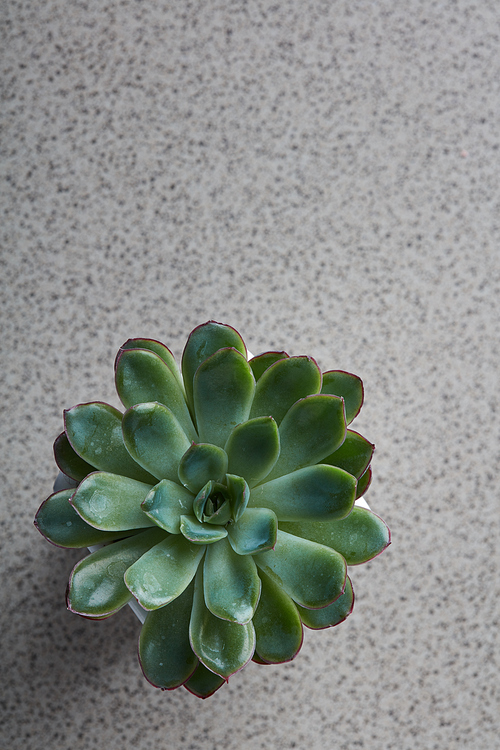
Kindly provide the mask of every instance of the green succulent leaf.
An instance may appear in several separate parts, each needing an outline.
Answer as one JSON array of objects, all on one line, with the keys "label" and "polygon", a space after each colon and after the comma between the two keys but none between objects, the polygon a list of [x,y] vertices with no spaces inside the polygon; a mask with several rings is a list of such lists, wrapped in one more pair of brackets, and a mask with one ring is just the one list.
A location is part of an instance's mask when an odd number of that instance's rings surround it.
[{"label": "green succulent leaf", "polygon": [[81,483],[71,499],[71,504],[84,521],[96,528],[105,531],[120,531],[147,527],[152,526],[154,522],[142,511],[141,504],[151,489],[151,485],[126,477],[104,472],[97,472],[90,475]]},{"label": "green succulent leaf", "polygon": [[173,534],[179,534],[180,530],[181,516],[192,512],[194,496],[186,488],[172,481],[165,479],[155,485],[147,495],[141,505],[142,511],[156,524],[160,527]]},{"label": "green succulent leaf", "polygon": [[70,578],[68,596],[68,607],[71,611],[88,616],[104,616],[114,613],[124,606],[132,597],[124,582],[124,574],[129,567],[154,545],[158,544],[166,536],[164,531],[154,528],[106,546],[92,553],[77,564],[73,570]]},{"label": "green succulent leaf", "polygon": [[381,553],[390,543],[390,532],[383,520],[370,510],[355,506],[350,514],[341,520],[315,523],[304,522],[279,524],[283,529],[290,533],[331,548],[340,553],[349,565],[364,563]]},{"label": "green succulent leaf", "polygon": [[96,467],[91,465],[83,459],[75,452],[70,443],[65,432],[62,432],[56,439],[54,443],[54,455],[56,463],[60,470],[67,476],[79,482],[83,479],[90,473],[96,470]]},{"label": "green succulent leaf", "polygon": [[283,351],[280,352],[276,351],[268,351],[256,356],[249,360],[249,363],[252,369],[256,381],[258,381],[265,371],[276,362],[284,359],[288,359],[289,355]]},{"label": "green succulent leaf", "polygon": [[225,684],[226,680],[208,669],[203,664],[199,663],[194,673],[184,685],[185,688],[194,695],[203,699],[207,698],[214,694],[221,686]]},{"label": "green succulent leaf", "polygon": [[205,555],[203,579],[205,603],[212,614],[219,618],[242,624],[248,623],[252,619],[259,600],[261,585],[256,566],[251,556],[241,556],[234,551],[228,541],[225,539],[208,547]]},{"label": "green succulent leaf", "polygon": [[231,510],[232,519],[236,522],[241,518],[247,507],[250,495],[250,491],[247,483],[242,477],[232,474],[226,474],[226,483],[229,494],[229,502]]},{"label": "green succulent leaf", "polygon": [[42,503],[35,517],[35,526],[48,541],[57,546],[68,548],[83,548],[98,544],[103,544],[129,535],[130,532],[118,531],[111,532],[98,530],[85,522],[78,514],[69,501],[75,491],[74,488],[54,493]]},{"label": "green succulent leaf", "polygon": [[99,470],[124,476],[144,482],[156,482],[154,478],[134,461],[126,449],[123,440],[121,426],[122,415],[118,410],[107,404],[98,402],[80,404],[64,412],[66,433],[71,446],[82,459]]},{"label": "green succulent leaf", "polygon": [[224,525],[231,519],[232,511],[230,501],[230,494],[227,487],[220,483],[209,481],[200,491],[194,500],[193,505],[193,512],[198,521],[209,524]]},{"label": "green succulent leaf", "polygon": [[179,596],[187,587],[192,580],[205,551],[205,546],[192,544],[181,535],[168,536],[164,541],[152,548],[128,569],[125,575],[125,583],[134,596],[146,610],[153,610],[166,605]]},{"label": "green succulent leaf", "polygon": [[344,442],[337,450],[322,460],[322,463],[333,465],[341,468],[358,478],[362,476],[370,463],[374,450],[375,446],[358,433],[351,430],[347,430]]},{"label": "green succulent leaf", "polygon": [[211,671],[226,679],[245,666],[252,657],[255,649],[255,633],[252,623],[241,624],[221,619],[212,614],[205,604],[203,577],[203,569],[201,565],[196,576],[194,599],[189,631],[192,648],[202,663]]},{"label": "green succulent leaf", "polygon": [[318,394],[306,397],[294,403],[285,416],[279,428],[281,448],[280,455],[272,471],[267,477],[267,481],[284,475],[311,464],[316,464],[339,448],[345,439],[346,430],[343,400],[334,396]]},{"label": "green succulent leaf", "polygon": [[223,349],[218,351],[200,365],[194,378],[193,393],[196,418],[201,442],[211,443],[223,448],[231,432],[236,425],[247,420],[255,389],[255,381],[250,367],[244,356],[235,349]]},{"label": "green succulent leaf", "polygon": [[347,372],[337,370],[324,372],[321,393],[333,395],[343,398],[345,403],[346,423],[350,424],[359,412],[362,406],[364,398],[364,392],[362,380],[357,376]]},{"label": "green succulent leaf", "polygon": [[342,518],[350,512],[355,501],[356,479],[341,468],[319,464],[301,469],[258,486],[252,489],[249,503],[250,507],[265,507],[274,511],[279,521],[308,520],[330,520]]},{"label": "green succulent leaf", "polygon": [[182,356],[182,371],[185,387],[187,400],[192,414],[194,415],[193,382],[197,369],[203,362],[220,349],[232,348],[237,350],[246,358],[246,347],[239,333],[230,326],[221,324],[214,321],[210,321],[192,330]]},{"label": "green succulent leaf", "polygon": [[274,512],[266,508],[248,508],[236,524],[231,524],[228,528],[228,533],[229,541],[234,551],[239,555],[252,555],[266,550],[273,549],[276,543],[278,525],[278,521]]},{"label": "green succulent leaf", "polygon": [[183,390],[178,380],[168,365],[154,352],[143,349],[130,349],[122,352],[116,363],[116,388],[119,396],[126,408],[139,404],[150,402],[158,402],[169,408],[190,440],[196,440],[197,436],[190,416]]},{"label": "green succulent leaf", "polygon": [[123,351],[133,349],[140,349],[152,351],[162,359],[167,365],[178,382],[182,391],[184,391],[184,386],[178,365],[171,351],[165,345],[158,341],[151,339],[137,338],[130,339],[123,344],[118,353],[115,363],[115,372],[120,355]]},{"label": "green succulent leaf", "polygon": [[372,477],[372,471],[371,467],[369,467],[359,479],[357,484],[356,499],[360,497],[365,494],[371,483]]},{"label": "green succulent leaf", "polygon": [[243,477],[251,487],[265,478],[269,473],[277,461],[280,451],[279,431],[275,419],[266,416],[249,420],[236,426],[230,434],[225,447],[229,461],[228,467],[230,472]]},{"label": "green succulent leaf", "polygon": [[261,571],[262,589],[260,600],[253,619],[256,636],[256,651],[262,660],[268,663],[282,663],[292,660],[300,650],[303,639],[303,632],[301,620],[296,605],[283,589]]},{"label": "green succulent leaf", "polygon": [[221,447],[206,443],[193,443],[184,454],[181,459],[178,468],[178,477],[182,484],[196,495],[210,480],[221,482],[227,472],[228,464],[228,457],[225,451]]},{"label": "green succulent leaf", "polygon": [[250,414],[251,418],[262,416],[272,416],[279,425],[289,409],[296,401],[312,394],[318,394],[321,387],[321,373],[316,362],[311,357],[299,356],[279,360],[265,371],[258,381]]},{"label": "green succulent leaf", "polygon": [[139,638],[139,660],[145,676],[151,684],[157,687],[170,690],[178,687],[186,682],[193,674],[199,662],[192,650],[189,639],[189,624],[192,608],[194,584],[190,584],[181,595],[166,606],[148,613]]},{"label": "green succulent leaf", "polygon": [[299,605],[297,607],[302,621],[308,628],[317,630],[334,626],[339,624],[345,620],[352,612],[354,604],[354,595],[351,581],[347,575],[345,589],[343,594],[331,604],[324,608],[312,610],[304,608]]},{"label": "green succulent leaf", "polygon": [[254,556],[256,564],[297,603],[307,608],[319,608],[329,605],[343,593],[346,579],[346,563],[342,556],[328,547],[287,533],[279,529],[275,549]]},{"label": "green succulent leaf", "polygon": [[136,462],[143,467],[152,475],[158,479],[166,478],[178,482],[178,466],[181,458],[189,447],[190,442],[181,426],[171,410],[162,404],[154,403],[142,403],[132,407],[125,412],[122,422],[123,441],[127,450]]},{"label": "green succulent leaf", "polygon": [[212,544],[227,537],[227,531],[224,526],[216,525],[211,525],[199,522],[194,516],[186,515],[182,515],[180,523],[180,531],[183,536],[194,544]]}]

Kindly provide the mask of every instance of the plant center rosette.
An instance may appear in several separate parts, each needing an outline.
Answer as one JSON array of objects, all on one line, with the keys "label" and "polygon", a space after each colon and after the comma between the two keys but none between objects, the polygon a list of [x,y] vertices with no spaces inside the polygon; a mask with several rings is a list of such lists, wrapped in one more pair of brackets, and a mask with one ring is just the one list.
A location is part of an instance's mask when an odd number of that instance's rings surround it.
[{"label": "plant center rosette", "polygon": [[379,554],[391,541],[387,525],[369,509],[353,505],[370,484],[373,445],[348,426],[362,407],[363,389],[360,378],[342,371],[321,372],[313,358],[270,351],[248,360],[243,338],[232,327],[211,321],[193,330],[183,351],[181,372],[167,346],[150,339],[129,339],[119,351],[115,365],[116,388],[126,412],[100,402],[81,404],[65,411],[65,429],[54,444],[56,463],[75,486],[55,493],[40,505],[34,524],[51,543],[68,548],[103,545],[76,565],[70,576],[67,598],[68,609],[88,618],[105,619],[135,598],[148,613],[139,638],[139,659],[146,678],[161,689],[173,689],[183,685],[197,696],[208,697],[251,659],[260,664],[276,664],[292,660],[301,648],[304,625],[315,630],[339,624],[352,612],[354,597],[346,566],[362,563]]}]

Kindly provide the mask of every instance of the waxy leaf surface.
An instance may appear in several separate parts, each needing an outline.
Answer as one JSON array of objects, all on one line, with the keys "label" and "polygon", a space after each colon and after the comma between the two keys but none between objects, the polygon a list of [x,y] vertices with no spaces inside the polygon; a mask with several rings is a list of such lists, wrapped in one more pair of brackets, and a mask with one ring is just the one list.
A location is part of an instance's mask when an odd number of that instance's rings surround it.
[{"label": "waxy leaf surface", "polygon": [[162,343],[152,339],[137,338],[129,340],[123,344],[118,353],[115,364],[115,372],[119,357],[124,350],[137,349],[145,349],[153,352],[161,358],[167,365],[178,382],[180,387],[184,392],[184,386],[178,365],[171,351]]},{"label": "waxy leaf surface", "polygon": [[291,660],[296,656],[302,645],[303,635],[302,623],[296,606],[290,597],[270,578],[261,572],[262,588],[260,600],[253,619],[256,636],[256,651],[263,661],[270,663],[283,663]]},{"label": "waxy leaf surface", "polygon": [[198,521],[195,516],[181,515],[180,531],[183,536],[194,544],[212,544],[226,537],[227,531],[224,526],[216,525],[211,525]]},{"label": "waxy leaf surface", "polygon": [[341,468],[358,478],[365,472],[371,460],[375,446],[358,433],[347,429],[345,439],[342,445],[334,452],[321,461],[323,463],[333,465]]},{"label": "waxy leaf surface", "polygon": [[182,594],[166,606],[148,613],[139,638],[139,657],[141,666],[146,677],[154,686],[166,689],[174,689],[185,683],[193,674],[199,662],[192,650],[189,639],[189,625],[192,609],[194,584],[190,584]]},{"label": "waxy leaf surface", "polygon": [[200,660],[208,669],[225,678],[240,670],[251,658],[255,649],[255,633],[252,623],[241,624],[221,619],[212,614],[205,604],[203,580],[203,568],[200,567],[196,579],[192,614],[190,624],[190,639],[192,647]]},{"label": "waxy leaf surface", "polygon": [[256,553],[273,548],[276,542],[278,526],[278,521],[276,515],[273,511],[266,508],[248,508],[238,522],[229,526],[228,531],[229,541],[235,552],[240,555],[247,555]]},{"label": "waxy leaf surface", "polygon": [[129,567],[154,545],[160,542],[166,536],[164,531],[154,528],[106,546],[92,553],[77,564],[73,570],[70,579],[68,597],[68,606],[72,611],[89,616],[100,616],[112,613],[121,608],[132,598],[124,582],[124,574]]},{"label": "waxy leaf surface", "polygon": [[357,485],[356,498],[360,497],[366,492],[369,487],[371,483],[372,477],[372,472],[371,467],[369,467],[359,479]]},{"label": "waxy leaf surface", "polygon": [[347,575],[345,589],[343,594],[331,604],[326,607],[319,609],[307,609],[297,605],[298,610],[303,623],[310,629],[321,629],[331,627],[339,624],[345,620],[352,611],[354,604],[354,595],[351,581]]},{"label": "waxy leaf surface", "polygon": [[141,510],[141,504],[151,489],[151,485],[140,482],[126,477],[104,472],[97,472],[90,475],[81,483],[71,499],[71,503],[81,517],[90,525],[105,531],[116,531],[140,528],[152,526],[154,522]]},{"label": "waxy leaf surface", "polygon": [[194,695],[203,699],[207,698],[214,694],[220,687],[225,684],[226,680],[213,672],[207,669],[203,664],[199,663],[194,673],[184,685],[187,690]]},{"label": "waxy leaf surface", "polygon": [[90,473],[96,470],[96,467],[91,465],[83,459],[75,452],[70,443],[65,432],[62,432],[56,439],[54,443],[54,455],[56,463],[60,470],[67,476],[79,482],[83,479]]},{"label": "waxy leaf surface", "polygon": [[324,458],[334,452],[344,442],[346,430],[343,400],[333,396],[320,394],[307,397],[295,403],[286,414],[279,428],[281,449],[280,455],[267,480],[273,479],[309,465],[319,463]]},{"label": "waxy leaf surface", "polygon": [[239,333],[232,327],[213,321],[199,326],[191,332],[182,356],[182,373],[185,386],[187,401],[193,415],[194,413],[193,388],[194,376],[199,366],[214,353],[223,348],[233,348],[240,352],[246,360],[246,347]]},{"label": "waxy leaf surface", "polygon": [[346,562],[334,549],[297,537],[279,530],[275,549],[254,556],[255,563],[297,603],[307,608],[320,608],[332,603],[344,590],[346,575]]},{"label": "waxy leaf surface", "polygon": [[321,373],[315,361],[311,357],[300,356],[279,360],[265,371],[258,381],[255,391],[255,395],[250,414],[251,418],[263,416],[272,416],[279,425],[293,403],[306,396],[319,393],[321,386]]},{"label": "waxy leaf surface", "polygon": [[104,403],[94,402],[85,404],[80,404],[64,412],[66,433],[71,445],[78,455],[98,470],[113,473],[146,482],[150,481],[154,482],[154,478],[134,461],[126,449],[123,440],[121,426],[122,415],[116,408]]},{"label": "waxy leaf surface", "polygon": [[189,412],[183,390],[178,380],[167,364],[154,352],[140,349],[123,351],[116,362],[116,388],[119,396],[126,408],[139,404],[150,402],[158,402],[169,408],[190,440],[196,440],[196,433]]},{"label": "waxy leaf surface", "polygon": [[180,528],[181,516],[192,512],[194,496],[186,488],[173,481],[165,479],[158,483],[147,495],[141,505],[142,511],[156,524],[167,531],[173,534],[180,534]]},{"label": "waxy leaf surface", "polygon": [[256,356],[249,360],[250,365],[256,381],[258,381],[265,371],[276,362],[284,359],[288,359],[289,355],[283,351],[280,352],[276,351],[268,351]]},{"label": "waxy leaf surface", "polygon": [[196,418],[201,442],[209,442],[224,448],[230,433],[236,425],[247,420],[252,402],[255,388],[255,381],[250,367],[244,356],[234,349],[222,349],[203,362],[198,369],[194,378],[194,402]]},{"label": "waxy leaf surface", "polygon": [[192,444],[182,457],[178,467],[178,477],[182,484],[196,495],[211,479],[220,482],[226,474],[228,466],[228,457],[225,451],[221,447],[206,443]]},{"label": "waxy leaf surface", "polygon": [[330,520],[342,518],[350,512],[354,504],[356,488],[356,479],[343,470],[333,466],[321,465],[309,466],[273,480],[252,489],[249,503],[250,507],[264,507],[273,510],[279,521],[289,521],[298,519],[317,520]]},{"label": "waxy leaf surface", "polygon": [[192,580],[205,551],[205,547],[193,544],[181,535],[170,536],[151,549],[126,571],[125,581],[128,588],[143,607],[148,610],[153,610],[163,606],[172,601],[184,591]]},{"label": "waxy leaf surface", "polygon": [[328,371],[323,374],[323,380],[321,393],[335,395],[344,399],[346,416],[346,423],[350,424],[357,415],[362,407],[364,396],[363,383],[359,377],[350,373],[342,371]]},{"label": "waxy leaf surface", "polygon": [[259,600],[261,585],[256,566],[251,556],[243,556],[234,552],[228,541],[225,539],[207,548],[205,557],[203,574],[205,603],[210,611],[217,617],[243,624],[249,622],[253,616]]},{"label": "waxy leaf surface", "polygon": [[350,566],[368,561],[382,552],[390,543],[390,531],[382,519],[368,509],[355,506],[352,511],[347,517],[337,521],[313,523],[303,522],[282,524],[284,530],[334,549],[342,555]]},{"label": "waxy leaf surface", "polygon": [[170,409],[159,403],[140,403],[126,411],[123,417],[122,424],[123,440],[127,450],[137,463],[144,467],[148,472],[158,479],[169,479],[173,481],[178,481],[178,467],[179,461],[185,452],[190,447],[190,443],[184,431]]},{"label": "waxy leaf surface", "polygon": [[262,480],[268,475],[278,458],[280,451],[280,442],[278,428],[275,420],[271,417],[266,416],[249,420],[238,425],[231,432],[225,447],[229,459],[228,468],[229,472],[243,477],[248,483],[250,487]]},{"label": "waxy leaf surface", "polygon": [[76,511],[69,501],[76,489],[72,488],[55,493],[45,500],[40,507],[35,518],[35,526],[46,539],[57,546],[68,548],[81,548],[104,543],[129,535],[129,532],[117,531],[112,532],[99,530],[86,523]]}]

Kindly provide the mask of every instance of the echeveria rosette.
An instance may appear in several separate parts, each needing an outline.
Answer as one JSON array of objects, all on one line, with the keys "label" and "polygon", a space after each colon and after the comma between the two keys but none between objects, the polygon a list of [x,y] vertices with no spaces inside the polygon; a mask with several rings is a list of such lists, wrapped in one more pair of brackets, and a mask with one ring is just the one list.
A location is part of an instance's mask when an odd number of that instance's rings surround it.
[{"label": "echeveria rosette", "polygon": [[321,372],[312,357],[291,357],[283,351],[267,352],[249,360],[244,342],[233,328],[210,321],[191,332],[183,354],[181,372],[167,346],[150,339],[131,339],[120,348],[115,364],[116,385],[125,413],[99,402],[78,405],[65,412],[65,429],[54,444],[56,463],[75,486],[52,494],[40,507],[34,523],[49,542],[66,547],[102,546],[77,564],[71,574],[67,596],[68,608],[84,617],[100,619],[113,615],[134,597],[148,613],[139,638],[139,658],[146,678],[155,686],[170,690],[182,685],[199,697],[208,697],[251,659],[260,664],[275,664],[293,660],[302,645],[303,625],[315,629],[336,626],[352,612],[354,596],[346,566],[365,562],[380,553],[391,541],[385,523],[367,508],[353,505],[370,483],[373,445],[348,427],[361,408],[364,393],[359,377],[340,371]]}]

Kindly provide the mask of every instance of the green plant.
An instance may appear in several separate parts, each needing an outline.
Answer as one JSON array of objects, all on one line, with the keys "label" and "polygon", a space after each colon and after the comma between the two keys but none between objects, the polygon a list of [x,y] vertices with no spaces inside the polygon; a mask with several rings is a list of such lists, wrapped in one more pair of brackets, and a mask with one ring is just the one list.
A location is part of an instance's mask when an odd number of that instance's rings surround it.
[{"label": "green plant", "polygon": [[290,357],[284,352],[266,352],[247,361],[246,345],[234,328],[211,321],[192,330],[182,356],[182,376],[170,351],[161,343],[148,339],[131,339],[120,348],[115,364],[116,387],[126,413],[100,402],[80,404],[64,412],[66,428],[54,443],[57,466],[76,486],[52,494],[39,508],[34,525],[52,543],[66,548],[104,545],[78,563],[71,573],[67,596],[68,609],[88,618],[103,619],[117,612],[134,597],[148,612],[139,640],[139,658],[146,678],[154,685],[169,690],[183,685],[199,697],[208,697],[251,659],[265,665],[293,660],[302,645],[303,625],[316,630],[338,624],[352,612],[354,596],[346,566],[365,562],[381,552],[391,540],[385,523],[368,509],[353,506],[370,484],[373,444],[347,427],[362,407],[363,387],[359,377],[340,371],[321,372],[312,357]]}]

